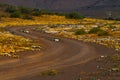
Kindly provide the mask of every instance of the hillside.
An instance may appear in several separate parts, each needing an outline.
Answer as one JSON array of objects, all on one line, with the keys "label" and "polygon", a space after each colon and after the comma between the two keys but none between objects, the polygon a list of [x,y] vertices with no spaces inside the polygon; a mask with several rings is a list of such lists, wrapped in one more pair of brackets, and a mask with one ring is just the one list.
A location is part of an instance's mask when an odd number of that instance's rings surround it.
[{"label": "hillside", "polygon": [[[88,0],[68,0],[65,1],[61,0],[4,0],[0,0],[0,40],[0,80],[120,80],[120,22],[119,0]],[[101,17],[99,18],[92,18],[90,17]],[[79,12],[73,12],[77,10]]]},{"label": "hillside", "polygon": [[110,12],[114,15],[112,16],[117,16],[117,18],[120,12],[119,10],[120,8],[120,0],[0,0],[0,3],[5,3],[20,6],[25,6],[35,8],[50,10],[55,11],[62,12],[66,12],[77,11],[88,16],[97,16],[104,17],[108,16],[108,15]]}]

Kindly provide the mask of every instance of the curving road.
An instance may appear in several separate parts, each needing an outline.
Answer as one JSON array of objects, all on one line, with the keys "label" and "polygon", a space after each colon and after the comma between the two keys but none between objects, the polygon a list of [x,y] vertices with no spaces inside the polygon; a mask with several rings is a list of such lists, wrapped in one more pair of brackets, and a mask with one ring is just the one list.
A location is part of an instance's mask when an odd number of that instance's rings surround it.
[{"label": "curving road", "polygon": [[[42,49],[39,51],[28,51],[17,53],[20,55],[20,59],[1,58],[0,61],[0,80],[74,80],[73,78],[77,76],[74,76],[80,72],[80,71],[85,69],[86,70],[89,68],[88,72],[89,71],[95,68],[91,66],[91,68],[90,69],[90,65],[86,66],[84,65],[91,63],[92,59],[94,63],[94,59],[101,55],[110,55],[114,53],[115,51],[110,49],[103,46],[90,43],[84,43],[84,42],[71,39],[64,38],[60,38],[60,42],[55,42],[52,40],[56,37],[55,36],[48,34],[40,32],[42,31],[37,31],[33,30],[33,27],[14,27],[12,28],[8,28],[9,31],[12,32],[17,35],[20,35],[25,37],[30,38],[40,43],[41,44],[43,44],[43,49]],[[49,69],[55,69],[59,71],[61,71],[64,73],[61,73],[53,77],[46,77],[40,76],[40,73],[47,70],[51,70]],[[29,34],[21,32],[20,30],[27,30],[31,32]]]}]

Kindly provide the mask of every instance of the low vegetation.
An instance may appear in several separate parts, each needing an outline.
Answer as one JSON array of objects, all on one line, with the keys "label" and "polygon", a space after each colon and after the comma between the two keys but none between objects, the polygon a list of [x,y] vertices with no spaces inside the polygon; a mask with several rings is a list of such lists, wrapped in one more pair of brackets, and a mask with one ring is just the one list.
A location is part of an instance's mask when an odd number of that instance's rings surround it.
[{"label": "low vegetation", "polygon": [[14,12],[9,16],[12,18],[20,18],[21,17],[21,13],[19,12]]},{"label": "low vegetation", "polygon": [[109,36],[109,33],[107,31],[101,30],[103,31],[98,32],[98,36]]},{"label": "low vegetation", "polygon": [[5,10],[5,12],[12,13],[16,12],[17,10],[17,8],[13,6],[8,5]]},{"label": "low vegetation", "polygon": [[80,13],[75,12],[73,13],[66,14],[66,18],[75,19],[81,19],[86,18],[84,16],[79,14]]},{"label": "low vegetation", "polygon": [[75,31],[75,35],[81,35],[86,34],[85,30],[83,29],[79,29]]},{"label": "low vegetation", "polygon": [[93,28],[87,33],[92,34],[97,34],[99,36],[108,36],[110,34],[106,31],[101,29],[102,28],[96,27],[98,28]]},{"label": "low vegetation", "polygon": [[59,73],[55,70],[47,70],[49,71],[45,71],[40,74],[43,76],[54,76],[58,74]]},{"label": "low vegetation", "polygon": [[96,27],[97,28],[93,28],[87,33],[93,34],[97,34],[97,33],[102,31],[100,28]]},{"label": "low vegetation", "polygon": [[[7,5],[1,5],[0,7],[1,11],[0,16],[0,27],[11,26],[18,26],[33,25],[37,25],[46,24],[46,28],[47,27],[49,26],[48,31],[50,30],[54,30],[59,32],[59,35],[65,35],[63,36],[77,39],[81,39],[85,41],[98,43],[100,44],[114,48],[117,50],[120,48],[118,43],[119,37],[119,21],[105,20],[100,19],[86,18],[78,13],[72,13],[66,14],[58,13],[54,13],[46,10],[32,9],[24,7],[19,7]],[[46,30],[46,29],[47,28],[43,29]],[[111,41],[111,43],[108,42]],[[62,25],[65,24],[67,25]],[[112,38],[113,40],[110,39]],[[61,15],[63,16],[60,16]]]},{"label": "low vegetation", "polygon": [[23,19],[29,20],[33,20],[35,19],[31,16],[29,15],[25,15],[24,14]]},{"label": "low vegetation", "polygon": [[[6,4],[7,5],[2,4],[4,5],[1,4],[0,8],[3,13],[6,13],[4,14],[0,14],[1,15],[2,15],[13,18],[21,18],[25,19],[22,17],[28,15],[32,17],[35,16],[41,17],[39,16],[43,15],[51,15],[64,16],[69,19],[81,19],[85,18],[85,17],[76,12],[70,13],[62,13],[52,12],[48,10],[33,9],[32,8],[24,7],[20,7],[8,5]],[[28,18],[26,19],[30,19],[32,18]]]},{"label": "low vegetation", "polygon": [[[42,29],[40,25],[40,31],[41,29],[45,31],[45,32],[54,33],[55,31],[56,35],[58,35],[64,37],[78,39],[78,40],[82,40],[85,42],[92,42],[109,47],[109,48],[113,48],[118,52],[120,52],[120,23],[119,21],[115,21],[98,19],[86,18],[78,13],[73,13],[65,14],[67,15],[57,13],[53,13],[49,11],[36,9],[32,9],[23,7],[15,7],[7,5],[3,8],[4,9],[0,8],[4,11],[0,13],[0,55],[2,56],[17,57],[18,57],[16,54],[17,52],[27,50],[33,50],[33,46],[35,48],[40,48],[40,46],[34,46],[34,44],[32,40],[24,38],[24,37],[14,35],[9,32],[5,32],[3,28],[1,28],[1,27],[12,26],[19,26],[32,25],[36,25],[47,24]],[[120,71],[120,54],[115,54],[115,55],[107,57],[104,59],[102,59],[102,61],[105,65],[110,64],[109,66],[102,68],[96,67],[100,68],[98,70],[98,72],[94,72],[89,74],[91,76],[90,80],[98,80],[96,76],[102,77],[105,76],[114,76],[112,75],[118,76],[113,72],[119,73]],[[41,72],[41,76],[54,76],[58,74],[58,71],[56,70],[49,70],[47,71]],[[23,31],[23,32],[28,33],[30,32]],[[39,26],[38,29],[36,30],[39,30]],[[77,80],[81,80],[81,77],[80,79]]]},{"label": "low vegetation", "polygon": [[31,47],[33,44],[31,40],[23,38],[23,37],[13,35],[7,32],[2,32],[4,33],[0,33],[0,55],[5,56],[9,56],[10,57],[14,56],[15,53],[21,51],[28,50],[32,50],[32,47]]}]

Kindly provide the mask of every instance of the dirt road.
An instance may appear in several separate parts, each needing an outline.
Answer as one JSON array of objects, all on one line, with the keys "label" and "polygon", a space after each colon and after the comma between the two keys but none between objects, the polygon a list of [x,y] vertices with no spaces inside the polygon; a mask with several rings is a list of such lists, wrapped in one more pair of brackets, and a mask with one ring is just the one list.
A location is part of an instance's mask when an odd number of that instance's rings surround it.
[{"label": "dirt road", "polygon": [[[77,80],[78,77],[81,70],[87,71],[89,72],[94,71],[97,65],[97,63],[94,63],[94,59],[102,55],[110,55],[116,52],[113,50],[100,45],[89,43],[85,43],[81,41],[74,40],[72,39],[60,38],[60,42],[56,42],[52,40],[56,37],[49,34],[43,33],[42,32],[33,30],[33,27],[12,27],[14,28],[10,28],[9,31],[17,35],[20,35],[25,37],[30,38],[44,45],[42,47],[44,48],[39,51],[28,51],[17,53],[21,56],[20,57],[19,59],[6,58],[0,59],[0,80]],[[49,77],[50,76],[41,76],[40,73],[47,70],[51,70],[49,69],[54,69],[59,71],[59,73],[57,75]],[[20,30],[26,30],[30,32],[28,33],[20,32],[22,31]]]}]

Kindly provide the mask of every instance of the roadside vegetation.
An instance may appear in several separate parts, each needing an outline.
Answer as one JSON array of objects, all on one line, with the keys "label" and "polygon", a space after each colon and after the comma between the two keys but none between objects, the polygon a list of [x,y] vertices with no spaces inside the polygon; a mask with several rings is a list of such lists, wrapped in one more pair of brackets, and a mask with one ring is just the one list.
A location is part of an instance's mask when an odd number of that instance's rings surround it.
[{"label": "roadside vegetation", "polygon": [[57,70],[50,70],[42,72],[41,71],[41,76],[54,76],[58,74]]},{"label": "roadside vegetation", "polygon": [[77,24],[79,23],[79,19],[83,19],[84,17],[78,13],[70,13],[64,14],[66,13],[60,13],[52,12],[48,10],[33,9],[25,7],[21,7],[13,6],[5,4],[3,6],[1,3],[0,8],[0,20],[1,22],[0,27],[9,26],[17,26],[30,25],[34,25],[38,24],[36,25],[43,24]]},{"label": "roadside vegetation", "polygon": [[102,80],[106,79],[111,80],[111,79],[116,80],[118,80],[120,76],[120,34],[120,21],[105,20],[99,19],[98,19],[85,18],[79,21],[81,22],[78,24],[73,24],[69,25],[65,24],[59,25],[56,24],[52,25],[46,25],[46,26],[41,28],[41,26],[36,29],[37,30],[43,30],[44,32],[53,34],[58,35],[62,37],[72,38],[74,39],[81,40],[85,42],[94,43],[101,45],[103,45],[109,48],[116,50],[117,51],[113,54],[108,56],[104,55],[104,54],[96,58],[94,61],[96,61],[97,64],[94,67],[95,70],[91,72],[86,72],[81,70],[79,74],[77,75],[81,76],[74,80]]},{"label": "roadside vegetation", "polygon": [[[115,49],[117,53],[111,56],[107,56],[107,57],[103,55],[104,56],[99,57],[96,61],[98,61],[98,66],[95,66],[99,69],[97,70],[99,71],[91,73],[87,74],[88,73],[83,74],[85,77],[85,75],[89,76],[89,79],[92,80],[99,80],[98,77],[111,76],[119,76],[120,70],[120,26],[120,21],[118,20],[116,21],[112,19],[106,20],[99,19],[87,18],[83,16],[78,13],[70,13],[66,14],[58,13],[53,13],[49,11],[46,10],[32,9],[24,7],[19,7],[7,5],[0,5],[0,54],[1,56],[18,57],[16,53],[21,51],[30,50],[34,50],[35,47],[39,48],[41,46],[36,45],[32,40],[24,38],[24,37],[14,35],[10,32],[8,32],[4,31],[3,27],[10,26],[20,26],[33,25],[37,25],[38,27],[34,30],[42,30],[47,33],[51,33],[63,37],[71,38],[84,41],[85,42],[95,43],[98,44],[103,45],[107,47]],[[41,72],[41,76],[53,76],[58,74],[58,71],[54,70],[49,70],[47,71]],[[101,65],[101,63],[105,64],[104,67],[99,66],[99,62]],[[38,26],[42,24],[44,24],[44,26]],[[30,32],[26,31],[28,32],[24,31],[22,32],[28,33]],[[81,80],[81,77],[80,79],[77,80]]]},{"label": "roadside vegetation", "polygon": [[72,13],[71,13],[64,15],[67,17],[65,18],[74,19],[84,19],[86,17],[82,15],[79,14],[81,13],[74,12]]},{"label": "roadside vegetation", "polygon": [[46,24],[44,28],[43,28],[45,32],[53,33],[52,32],[52,31],[56,31],[60,33],[56,35],[63,35],[65,37],[74,38],[80,40],[82,40],[86,42],[95,42],[95,43],[104,45],[111,48],[115,48],[118,52],[120,50],[119,41],[120,35],[119,37],[120,31],[120,23],[119,21],[109,20],[95,19],[91,18],[87,18],[83,16],[78,13],[75,12],[66,14],[60,13],[54,13],[50,11],[46,10],[32,9],[24,7],[19,7],[8,5],[0,5],[0,22],[0,27],[13,26],[18,26],[33,25],[37,25]]},{"label": "roadside vegetation", "polygon": [[[5,4],[1,4],[0,7],[1,11],[2,11],[7,14],[2,14],[9,17],[10,17],[11,14],[13,16],[11,17],[20,18],[21,18],[25,15],[36,16],[49,15],[65,16],[66,18],[73,19],[82,19],[86,17],[82,15],[81,14],[76,12],[68,13],[62,13],[52,12],[48,10],[44,10],[36,9],[37,8],[34,9],[26,7],[21,7],[13,6]],[[18,15],[19,13],[19,17],[16,17],[16,13]]]},{"label": "roadside vegetation", "polygon": [[34,25],[45,24],[67,24],[72,23],[70,24],[75,24],[79,23],[79,20],[71,19],[66,19],[65,15],[61,13],[55,13],[45,10],[33,9],[25,7],[21,7],[13,6],[5,4],[1,4],[0,7],[0,55],[3,56],[15,57],[16,53],[20,51],[28,50],[32,50],[35,49],[31,46],[36,46],[32,40],[27,39],[23,37],[18,36],[11,34],[13,32],[8,32],[4,31],[3,27],[18,26]]},{"label": "roadside vegetation", "polygon": [[57,24],[51,25],[45,25],[47,26],[43,28],[44,31],[48,33],[53,33],[57,35],[66,37],[71,38],[77,39],[79,40],[83,40],[85,42],[93,42],[98,44],[103,45],[110,48],[114,48],[116,51],[120,51],[120,34],[119,36],[120,32],[120,22],[118,21],[112,21],[99,19],[85,18],[81,20],[79,20],[80,22],[79,24],[75,24],[67,25],[68,24],[62,25],[64,24],[58,25]]},{"label": "roadside vegetation", "polygon": [[0,55],[2,56],[15,57],[16,55],[15,56],[16,52],[27,50],[32,50],[32,47],[31,47],[33,44],[31,40],[23,38],[23,37],[13,35],[8,32],[4,32],[0,33]]},{"label": "roadside vegetation", "polygon": [[85,30],[83,29],[79,29],[75,31],[75,35],[82,35],[86,34]]},{"label": "roadside vegetation", "polygon": [[99,36],[109,36],[109,32],[106,31],[101,29],[102,28],[96,27],[98,28],[93,28],[87,33],[92,34],[97,34]]}]

